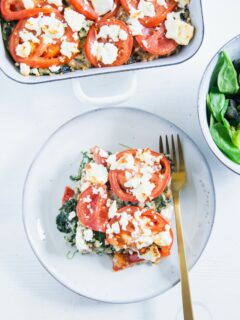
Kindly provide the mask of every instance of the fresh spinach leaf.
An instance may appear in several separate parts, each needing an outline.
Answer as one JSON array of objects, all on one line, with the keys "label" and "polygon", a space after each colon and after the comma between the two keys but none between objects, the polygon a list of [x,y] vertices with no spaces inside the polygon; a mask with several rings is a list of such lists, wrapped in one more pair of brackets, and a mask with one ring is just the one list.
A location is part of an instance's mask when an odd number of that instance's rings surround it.
[{"label": "fresh spinach leaf", "polygon": [[233,161],[239,164],[240,164],[240,149],[239,149],[233,144],[228,132],[228,131],[225,126],[221,123],[216,123],[210,126],[210,131],[213,139],[217,146]]},{"label": "fresh spinach leaf", "polygon": [[217,121],[221,122],[221,112],[224,107],[225,102],[225,98],[224,94],[220,93],[216,93],[210,92],[207,97],[207,106],[209,111],[214,117]]},{"label": "fresh spinach leaf", "polygon": [[239,86],[237,77],[237,73],[234,67],[232,62],[228,56],[224,51],[220,53],[222,64],[218,74],[217,81],[218,86],[219,90],[221,93],[230,94],[234,94],[238,92],[239,90]]}]

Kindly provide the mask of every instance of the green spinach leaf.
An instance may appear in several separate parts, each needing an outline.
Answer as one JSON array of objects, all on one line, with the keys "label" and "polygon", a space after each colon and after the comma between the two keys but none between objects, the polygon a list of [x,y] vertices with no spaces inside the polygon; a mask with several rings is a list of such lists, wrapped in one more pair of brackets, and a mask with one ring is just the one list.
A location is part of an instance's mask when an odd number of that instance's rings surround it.
[{"label": "green spinach leaf", "polygon": [[238,92],[239,90],[239,86],[237,77],[237,73],[235,69],[231,60],[225,52],[221,52],[220,55],[222,63],[221,62],[221,67],[220,67],[217,79],[218,88],[221,93],[230,94],[234,94]]},{"label": "green spinach leaf", "polygon": [[227,128],[221,123],[215,123],[210,126],[210,131],[214,141],[219,148],[233,161],[239,164],[240,164],[240,149],[239,149],[233,144],[228,132]]},{"label": "green spinach leaf", "polygon": [[82,152],[82,160],[79,167],[78,174],[76,176],[72,176],[71,174],[70,179],[73,181],[77,181],[81,180],[84,168],[85,168],[86,164],[92,162],[93,160],[93,159],[90,153],[88,152]]},{"label": "green spinach leaf", "polygon": [[225,103],[225,98],[224,94],[220,93],[216,93],[210,92],[207,97],[207,106],[209,111],[214,117],[217,121],[221,122],[222,118],[221,116],[221,112],[224,107]]}]

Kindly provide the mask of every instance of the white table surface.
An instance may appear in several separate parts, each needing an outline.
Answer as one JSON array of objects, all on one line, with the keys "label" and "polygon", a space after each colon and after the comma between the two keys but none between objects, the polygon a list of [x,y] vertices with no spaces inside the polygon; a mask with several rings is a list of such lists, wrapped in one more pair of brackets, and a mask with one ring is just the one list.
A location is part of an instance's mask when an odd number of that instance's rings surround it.
[{"label": "white table surface", "polygon": [[[0,179],[1,183],[0,206],[0,318],[6,320],[18,319],[51,320],[75,319],[122,320],[126,319],[137,320],[172,320],[179,319],[177,314],[181,304],[180,287],[178,286],[161,296],[142,303],[127,305],[113,305],[90,301],[75,294],[63,287],[47,273],[39,263],[31,250],[24,233],[21,214],[22,189],[27,170],[34,155],[49,135],[60,125],[78,114],[88,110],[74,97],[71,81],[66,81],[35,86],[22,85],[14,82],[0,73],[0,90],[1,94],[0,107]],[[239,230],[240,220],[239,198],[240,194],[240,177],[228,170],[212,155],[201,134],[197,116],[197,107],[196,103],[198,86],[202,73],[210,58],[221,45],[240,32],[240,0],[203,0],[203,5],[205,24],[205,38],[200,51],[189,61],[175,67],[138,71],[138,88],[136,94],[124,104],[149,110],[170,120],[186,131],[197,142],[210,164],[215,183],[217,200],[216,220],[210,240],[200,260],[190,274],[193,300],[197,307],[201,306],[211,314],[213,320],[240,319],[240,234]],[[208,320],[202,312],[196,320]],[[94,78],[90,81],[94,85]]]}]

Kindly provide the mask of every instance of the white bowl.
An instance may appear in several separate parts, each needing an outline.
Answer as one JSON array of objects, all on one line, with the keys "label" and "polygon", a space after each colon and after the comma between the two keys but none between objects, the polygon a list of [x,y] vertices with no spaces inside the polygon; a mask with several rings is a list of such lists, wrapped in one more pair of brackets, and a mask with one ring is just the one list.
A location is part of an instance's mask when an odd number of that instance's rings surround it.
[{"label": "white bowl", "polygon": [[210,148],[217,158],[227,167],[238,174],[240,174],[240,165],[234,162],[227,157],[218,147],[215,143],[212,137],[210,132],[209,127],[207,116],[206,99],[209,89],[210,81],[212,74],[218,60],[221,51],[225,51],[229,56],[231,60],[239,59],[240,55],[240,35],[238,35],[225,44],[224,46],[220,48],[211,60],[206,69],[203,75],[200,85],[198,96],[198,110],[200,125],[204,136]]},{"label": "white bowl", "polygon": [[[78,171],[80,151],[97,144],[108,150],[116,151],[120,149],[120,143],[133,147],[149,147],[157,151],[159,135],[171,134],[180,135],[184,150],[188,181],[181,195],[182,215],[188,265],[191,269],[198,260],[206,245],[211,232],[215,213],[215,192],[210,170],[206,161],[197,147],[189,137],[180,129],[170,122],[150,113],[132,108],[114,107],[95,110],[81,115],[71,120],[62,126],[48,139],[35,158],[29,170],[25,185],[23,197],[23,215],[26,234],[34,252],[43,266],[61,283],[78,294],[97,300],[116,303],[126,303],[138,301],[153,297],[168,290],[179,282],[179,266],[176,241],[174,243],[171,256],[165,259],[157,266],[142,265],[115,273],[111,269],[111,259],[105,256],[89,255],[76,255],[72,260],[66,259],[66,254],[69,249],[66,244],[61,233],[57,230],[55,221],[64,188],[69,182],[69,175]],[[173,224],[175,239],[176,239],[175,227]]]}]

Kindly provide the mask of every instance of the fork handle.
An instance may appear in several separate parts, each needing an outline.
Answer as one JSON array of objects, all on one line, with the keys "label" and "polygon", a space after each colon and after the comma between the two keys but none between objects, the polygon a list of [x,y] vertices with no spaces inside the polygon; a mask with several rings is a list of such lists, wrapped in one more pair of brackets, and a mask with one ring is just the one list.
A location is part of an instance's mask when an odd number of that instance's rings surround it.
[{"label": "fork handle", "polygon": [[179,192],[174,192],[173,195],[175,211],[176,226],[177,234],[178,251],[180,268],[181,287],[182,291],[183,312],[184,316],[184,320],[194,320],[191,296],[189,283],[188,272],[185,253],[184,242],[181,217],[180,200],[180,196]]}]

